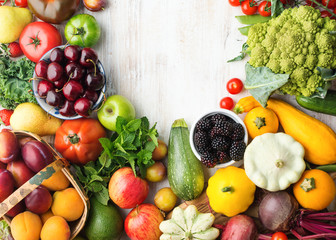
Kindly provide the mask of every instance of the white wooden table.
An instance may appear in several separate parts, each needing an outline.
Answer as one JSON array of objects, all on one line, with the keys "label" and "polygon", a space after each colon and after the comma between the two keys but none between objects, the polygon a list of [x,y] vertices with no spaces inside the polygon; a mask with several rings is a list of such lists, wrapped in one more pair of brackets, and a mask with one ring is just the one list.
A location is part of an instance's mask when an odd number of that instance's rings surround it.
[{"label": "white wooden table", "polygon": [[[128,98],[135,106],[137,117],[147,116],[152,125],[157,121],[157,128],[161,138],[168,143],[170,127],[175,119],[184,118],[189,126],[201,114],[206,111],[218,108],[220,99],[226,96],[230,96],[236,101],[249,94],[246,90],[235,96],[227,94],[226,82],[233,77],[245,79],[244,62],[227,63],[228,60],[236,56],[240,52],[242,44],[246,41],[246,37],[242,36],[237,29],[240,25],[234,17],[242,14],[239,7],[235,9],[229,5],[227,0],[109,0],[109,5],[104,11],[93,13],[88,11],[82,6],[78,13],[83,12],[94,15],[102,28],[102,36],[98,44],[94,47],[97,51],[107,73],[109,94],[121,94]],[[153,202],[153,198],[158,189],[168,185],[168,181],[166,180],[160,183],[150,184],[150,193],[145,202]],[[336,131],[335,117],[315,113],[306,111],[329,125]],[[214,173],[214,169],[210,170],[204,169],[207,177]],[[293,97],[285,97],[287,101],[293,102]],[[123,211],[124,219],[128,211]],[[128,239],[126,235],[121,239]],[[58,27],[62,29],[62,25]]]}]

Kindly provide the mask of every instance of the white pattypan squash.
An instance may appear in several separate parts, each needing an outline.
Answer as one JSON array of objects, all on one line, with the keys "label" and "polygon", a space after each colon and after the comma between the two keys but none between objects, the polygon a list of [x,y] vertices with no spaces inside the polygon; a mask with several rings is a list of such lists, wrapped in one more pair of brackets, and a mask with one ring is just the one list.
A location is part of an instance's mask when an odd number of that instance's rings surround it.
[{"label": "white pattypan squash", "polygon": [[176,207],[173,211],[171,219],[162,221],[159,227],[163,234],[160,236],[160,240],[190,240],[197,239],[212,240],[216,239],[219,235],[219,231],[217,228],[211,227],[215,219],[214,215],[210,213],[199,213],[197,209],[194,205],[189,205],[184,211],[181,207]]},{"label": "white pattypan squash", "polygon": [[252,141],[246,148],[244,156],[244,167],[247,175],[254,184],[261,188],[271,191],[277,191],[286,189],[291,184],[297,182],[300,178],[306,167],[304,160],[304,147],[292,137],[284,133],[266,133],[256,137]]}]

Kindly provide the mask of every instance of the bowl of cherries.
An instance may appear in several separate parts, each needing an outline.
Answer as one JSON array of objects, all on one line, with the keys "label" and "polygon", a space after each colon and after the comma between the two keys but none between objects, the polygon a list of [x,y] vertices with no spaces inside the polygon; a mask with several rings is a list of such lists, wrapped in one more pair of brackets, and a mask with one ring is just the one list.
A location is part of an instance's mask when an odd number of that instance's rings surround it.
[{"label": "bowl of cherries", "polygon": [[49,50],[39,61],[35,67],[33,86],[34,94],[39,105],[48,113],[58,118],[65,119],[75,119],[83,117],[89,117],[92,111],[98,108],[103,101],[106,88],[106,78],[103,66],[99,60],[96,52],[91,48],[84,48],[74,45],[62,45]]}]

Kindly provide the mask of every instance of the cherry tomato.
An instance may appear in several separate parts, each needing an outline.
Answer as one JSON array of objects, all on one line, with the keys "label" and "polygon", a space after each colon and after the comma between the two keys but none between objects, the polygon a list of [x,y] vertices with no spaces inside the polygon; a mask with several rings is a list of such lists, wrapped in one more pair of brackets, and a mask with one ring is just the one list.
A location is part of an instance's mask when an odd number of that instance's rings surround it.
[{"label": "cherry tomato", "polygon": [[321,17],[325,18],[324,17],[334,18],[335,17],[331,17],[331,13],[327,12],[329,11],[323,10],[325,11],[321,11]]},{"label": "cherry tomato", "polygon": [[230,97],[225,97],[221,99],[220,102],[220,108],[222,108],[230,110],[233,108],[234,103],[232,98]]},{"label": "cherry tomato", "polygon": [[310,1],[311,0],[306,0],[305,4],[303,5],[314,7],[317,5],[315,3]]},{"label": "cherry tomato", "polygon": [[287,4],[287,1],[286,0],[280,0],[282,4],[285,4],[283,5]]},{"label": "cherry tomato", "polygon": [[256,13],[258,9],[257,3],[256,2],[252,0],[253,1],[249,0],[244,0],[246,1],[242,2],[241,7],[242,12],[246,15],[252,15]]},{"label": "cherry tomato", "polygon": [[258,7],[258,10],[259,14],[265,17],[270,16],[271,14],[271,3],[267,1],[264,1],[260,3]]},{"label": "cherry tomato", "polygon": [[19,7],[26,8],[28,4],[27,5],[27,0],[15,0],[15,5]]},{"label": "cherry tomato", "polygon": [[227,83],[226,87],[229,93],[232,94],[237,94],[241,92],[243,88],[243,83],[240,79],[236,78],[232,78],[234,79],[230,79]]},{"label": "cherry tomato", "polygon": [[62,39],[61,35],[57,29],[52,25],[48,23],[44,22],[34,22],[27,25],[23,30],[20,36],[19,42],[21,48],[23,52],[27,58],[34,62],[38,62],[41,57],[48,51],[53,48],[62,44]]},{"label": "cherry tomato", "polygon": [[288,239],[285,233],[281,232],[277,232],[273,234],[271,240],[288,240]]},{"label": "cherry tomato", "polygon": [[[322,0],[322,3],[323,5],[328,7],[329,8],[335,8],[336,6],[336,0],[326,0]],[[329,3],[327,2],[329,1]]]},{"label": "cherry tomato", "polygon": [[229,0],[229,4],[232,6],[240,6],[241,2],[240,4],[240,0]]}]

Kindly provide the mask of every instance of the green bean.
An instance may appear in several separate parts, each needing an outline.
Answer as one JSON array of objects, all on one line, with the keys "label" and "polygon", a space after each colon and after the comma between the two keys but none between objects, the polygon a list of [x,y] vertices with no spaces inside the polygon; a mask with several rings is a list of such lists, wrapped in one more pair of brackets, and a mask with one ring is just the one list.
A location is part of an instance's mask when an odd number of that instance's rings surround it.
[{"label": "green bean", "polygon": [[243,24],[250,25],[258,23],[261,23],[269,21],[272,18],[270,17],[265,17],[258,14],[254,15],[247,15],[235,16],[238,21]]},{"label": "green bean", "polygon": [[319,169],[329,173],[332,172],[336,172],[336,164],[328,164],[330,165],[325,165],[317,166],[316,169]]}]

